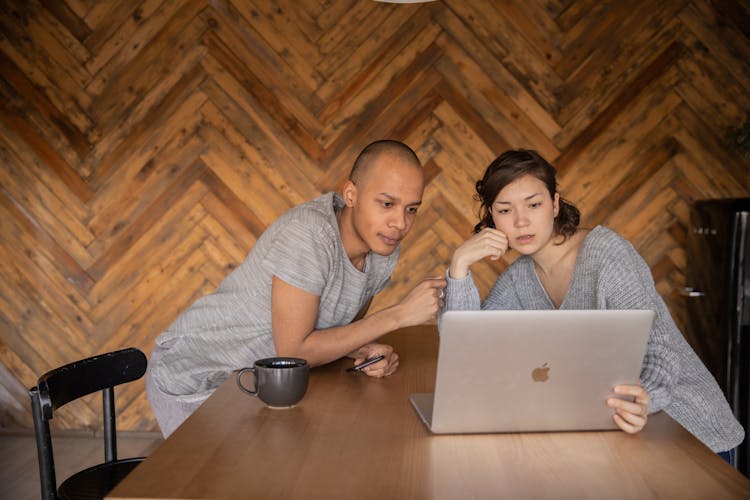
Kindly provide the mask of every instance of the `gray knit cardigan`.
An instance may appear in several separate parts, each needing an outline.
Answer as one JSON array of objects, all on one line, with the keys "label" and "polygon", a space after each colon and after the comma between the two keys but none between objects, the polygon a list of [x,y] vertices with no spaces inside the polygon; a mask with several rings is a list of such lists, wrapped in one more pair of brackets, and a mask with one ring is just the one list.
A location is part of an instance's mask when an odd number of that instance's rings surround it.
[{"label": "gray knit cardigan", "polygon": [[[585,238],[578,254],[570,285],[560,309],[648,309],[656,312],[641,373],[642,384],[651,396],[651,412],[664,411],[715,452],[725,451],[736,447],[744,438],[744,430],[736,419],[715,380],[686,341],[675,324],[664,302],[656,290],[650,268],[630,243],[614,232],[598,225]],[[448,275],[444,310],[462,310],[483,309],[494,310],[553,309],[554,305],[540,282],[531,257],[523,256],[512,263],[498,279],[487,298],[481,305],[478,291],[470,275],[462,279],[453,279]]]}]

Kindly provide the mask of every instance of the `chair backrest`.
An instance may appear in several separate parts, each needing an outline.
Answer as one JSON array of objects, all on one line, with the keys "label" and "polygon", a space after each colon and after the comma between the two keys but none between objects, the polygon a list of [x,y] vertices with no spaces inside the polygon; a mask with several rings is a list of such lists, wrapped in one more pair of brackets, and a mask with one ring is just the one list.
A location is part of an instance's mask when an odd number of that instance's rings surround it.
[{"label": "chair backrest", "polygon": [[53,418],[53,412],[64,405],[83,396],[101,391],[103,395],[103,411],[105,454],[105,463],[117,460],[114,396],[113,388],[118,385],[139,379],[146,373],[147,359],[143,352],[135,348],[127,348],[73,362],[48,372],[40,377],[36,386],[30,390],[30,394],[38,454],[43,500],[57,498],[54,464],[49,425],[49,420]]}]

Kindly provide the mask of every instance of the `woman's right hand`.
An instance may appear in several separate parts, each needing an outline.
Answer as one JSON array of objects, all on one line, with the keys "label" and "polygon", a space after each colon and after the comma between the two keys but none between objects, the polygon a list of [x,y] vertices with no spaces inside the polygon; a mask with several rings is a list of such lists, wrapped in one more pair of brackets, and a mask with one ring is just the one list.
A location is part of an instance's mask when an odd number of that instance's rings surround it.
[{"label": "woman's right hand", "polygon": [[493,228],[485,228],[467,240],[455,250],[451,261],[450,272],[450,277],[454,279],[460,279],[466,276],[471,265],[484,258],[488,257],[492,260],[497,260],[508,250],[508,237],[502,232]]}]

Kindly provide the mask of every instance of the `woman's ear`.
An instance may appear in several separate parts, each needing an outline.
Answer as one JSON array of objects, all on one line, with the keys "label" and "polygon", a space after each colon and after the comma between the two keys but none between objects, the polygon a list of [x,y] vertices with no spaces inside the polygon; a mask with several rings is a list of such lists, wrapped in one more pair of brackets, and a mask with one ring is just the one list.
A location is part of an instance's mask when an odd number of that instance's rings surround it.
[{"label": "woman's ear", "polygon": [[559,193],[555,193],[553,200],[553,204],[554,218],[555,216],[556,218],[559,213],[560,203],[560,198]]}]

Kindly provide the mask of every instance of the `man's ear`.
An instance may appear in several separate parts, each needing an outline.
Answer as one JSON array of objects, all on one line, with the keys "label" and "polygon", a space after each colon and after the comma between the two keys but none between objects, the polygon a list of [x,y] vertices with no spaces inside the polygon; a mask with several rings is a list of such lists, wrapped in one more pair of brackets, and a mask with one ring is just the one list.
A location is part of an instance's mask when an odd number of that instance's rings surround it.
[{"label": "man's ear", "polygon": [[351,208],[354,204],[356,199],[357,189],[355,184],[351,180],[347,180],[343,188],[342,192],[345,203],[347,207]]}]

